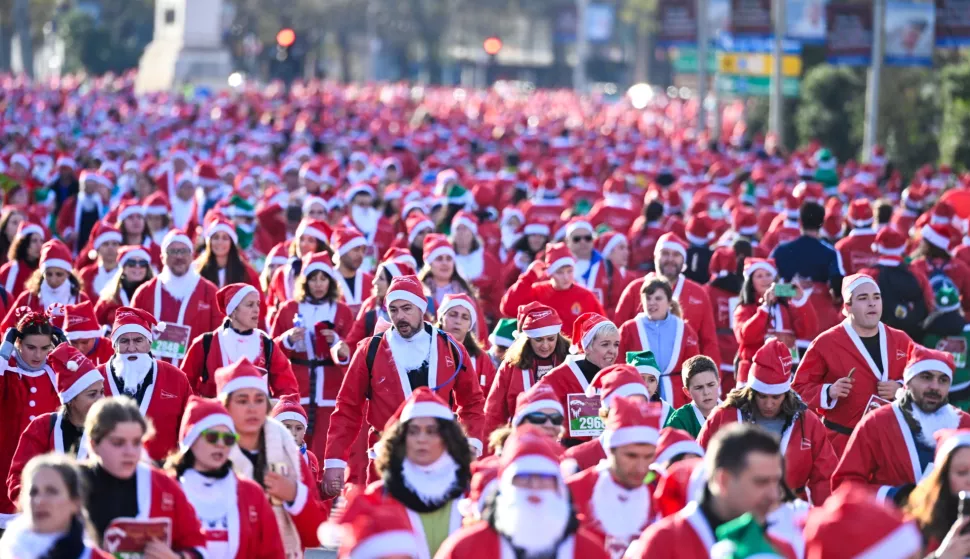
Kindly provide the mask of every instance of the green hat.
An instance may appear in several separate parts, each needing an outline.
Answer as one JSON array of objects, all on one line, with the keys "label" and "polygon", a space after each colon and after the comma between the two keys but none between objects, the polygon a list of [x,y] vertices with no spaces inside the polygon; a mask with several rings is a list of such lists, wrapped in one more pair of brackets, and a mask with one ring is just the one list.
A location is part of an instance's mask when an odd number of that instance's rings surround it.
[{"label": "green hat", "polygon": [[937,310],[941,312],[951,312],[960,309],[960,301],[959,294],[951,282],[942,282],[935,292],[935,301]]},{"label": "green hat", "polygon": [[516,330],[517,324],[516,319],[510,318],[502,318],[497,323],[489,337],[489,342],[493,345],[506,348],[511,346],[515,339]]},{"label": "green hat", "polygon": [[765,535],[765,530],[755,519],[751,513],[747,513],[722,525],[715,530],[718,541],[711,550],[711,559],[781,559],[782,557],[774,548],[767,539]]},{"label": "green hat", "polygon": [[626,363],[634,366],[641,375],[649,374],[659,379],[661,375],[656,359],[652,351],[646,351],[626,352]]},{"label": "green hat", "polygon": [[234,195],[230,198],[228,212],[231,217],[255,217],[255,206],[250,202],[244,198],[238,195]]}]

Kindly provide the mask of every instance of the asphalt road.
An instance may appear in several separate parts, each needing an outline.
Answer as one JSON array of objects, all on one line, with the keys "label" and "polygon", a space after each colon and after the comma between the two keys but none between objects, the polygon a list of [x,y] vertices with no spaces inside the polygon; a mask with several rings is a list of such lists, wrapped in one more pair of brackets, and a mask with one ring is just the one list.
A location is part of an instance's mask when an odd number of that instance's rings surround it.
[{"label": "asphalt road", "polygon": [[336,559],[336,552],[330,551],[319,550],[313,549],[315,550],[308,550],[305,555],[306,559]]}]

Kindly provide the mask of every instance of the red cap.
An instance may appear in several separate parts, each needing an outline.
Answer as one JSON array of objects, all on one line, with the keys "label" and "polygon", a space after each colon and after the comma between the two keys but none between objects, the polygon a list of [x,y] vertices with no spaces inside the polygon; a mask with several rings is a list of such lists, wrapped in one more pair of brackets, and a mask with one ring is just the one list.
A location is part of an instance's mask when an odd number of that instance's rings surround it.
[{"label": "red cap", "polygon": [[952,381],[955,369],[955,360],[951,353],[928,348],[918,344],[913,343],[909,346],[906,365],[903,374],[904,385],[915,376],[921,373],[931,371],[945,373]]},{"label": "red cap", "polygon": [[571,351],[574,353],[579,353],[584,351],[592,341],[598,331],[607,325],[615,327],[615,325],[605,317],[593,312],[588,312],[578,316],[573,325],[572,340],[572,346]]},{"label": "red cap", "polygon": [[604,447],[611,449],[630,444],[651,444],[656,445],[659,439],[659,434],[663,412],[662,404],[655,402],[644,402],[628,397],[618,396],[612,400],[606,424],[603,440]]},{"label": "red cap", "polygon": [[225,286],[217,291],[217,305],[220,312],[227,316],[231,315],[245,297],[251,294],[259,294],[258,290],[249,284],[241,283],[233,283]]},{"label": "red cap", "polygon": [[612,400],[616,397],[627,397],[635,395],[640,395],[649,400],[648,390],[643,378],[635,366],[624,364],[614,364],[601,370],[594,376],[587,389],[587,395],[592,396],[598,391],[601,397],[601,407],[609,408]]},{"label": "red cap", "polygon": [[154,339],[152,331],[153,327],[158,323],[153,315],[141,309],[130,307],[121,307],[116,312],[111,334],[112,342],[116,341],[122,335],[128,333],[136,333],[144,335],[150,341]]},{"label": "red cap", "polygon": [[298,421],[306,428],[308,424],[308,417],[306,412],[301,404],[298,396],[294,394],[285,394],[276,403],[271,412],[270,416],[281,422],[288,420]]},{"label": "red cap", "polygon": [[518,310],[517,323],[517,330],[530,338],[538,338],[560,333],[562,329],[562,321],[557,312],[550,307],[534,301],[526,305],[520,306]]}]

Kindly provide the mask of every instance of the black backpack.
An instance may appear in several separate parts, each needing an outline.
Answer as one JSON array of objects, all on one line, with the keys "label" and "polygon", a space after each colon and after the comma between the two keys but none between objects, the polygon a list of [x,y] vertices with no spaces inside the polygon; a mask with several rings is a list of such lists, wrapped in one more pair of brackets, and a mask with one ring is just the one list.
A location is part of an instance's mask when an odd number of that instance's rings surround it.
[{"label": "black backpack", "polygon": [[878,265],[878,283],[881,294],[883,308],[881,321],[887,325],[904,331],[913,339],[923,339],[923,324],[928,315],[928,310],[926,304],[922,287],[911,271],[903,265],[897,266]]},{"label": "black backpack", "polygon": [[[202,350],[203,348],[201,379],[203,385],[207,383],[210,377],[207,365],[207,360],[211,347],[215,332],[209,332],[202,335]],[[260,335],[268,375],[271,374],[270,368],[273,349],[273,343],[272,339],[262,335]]]}]

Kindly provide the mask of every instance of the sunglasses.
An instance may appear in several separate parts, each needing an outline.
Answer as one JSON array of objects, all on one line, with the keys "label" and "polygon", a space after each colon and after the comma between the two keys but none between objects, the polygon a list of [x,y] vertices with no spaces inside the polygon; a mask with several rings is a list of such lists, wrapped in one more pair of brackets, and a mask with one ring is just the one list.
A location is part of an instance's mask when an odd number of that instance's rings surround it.
[{"label": "sunglasses", "polygon": [[226,447],[231,447],[236,444],[238,437],[235,433],[223,432],[217,431],[205,430],[201,432],[201,436],[207,443],[215,445],[221,440]]},{"label": "sunglasses", "polygon": [[170,256],[179,257],[183,257],[190,256],[192,252],[190,249],[171,249],[166,252]]},{"label": "sunglasses", "polygon": [[140,259],[134,259],[125,261],[125,266],[139,267],[143,267],[147,268],[150,264],[149,261]]},{"label": "sunglasses", "polygon": [[535,425],[543,425],[548,421],[557,426],[562,426],[565,417],[561,414],[556,412],[550,414],[539,412],[534,412],[524,416],[522,421]]},{"label": "sunglasses", "polygon": [[583,236],[574,236],[572,237],[572,241],[577,243],[580,242],[592,242],[593,240],[593,236],[591,235],[587,235]]}]

